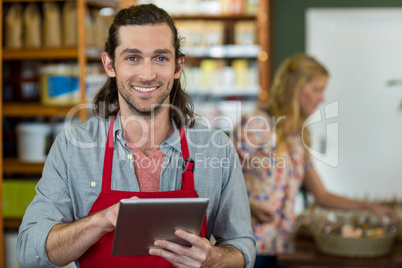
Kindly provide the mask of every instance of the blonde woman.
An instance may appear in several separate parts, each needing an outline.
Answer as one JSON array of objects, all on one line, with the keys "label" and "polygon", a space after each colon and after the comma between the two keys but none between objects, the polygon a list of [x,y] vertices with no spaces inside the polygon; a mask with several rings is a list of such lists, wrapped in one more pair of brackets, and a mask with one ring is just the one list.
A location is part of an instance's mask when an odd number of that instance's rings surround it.
[{"label": "blonde woman", "polygon": [[369,209],[380,217],[387,214],[395,224],[397,222],[396,214],[388,208],[362,201],[352,200],[332,194],[326,190],[313,166],[309,155],[305,149],[303,143],[308,146],[310,141],[308,132],[305,128],[302,139],[302,127],[307,117],[313,113],[324,99],[324,93],[329,76],[328,72],[325,67],[312,57],[305,54],[297,54],[287,59],[281,64],[274,78],[273,84],[269,94],[269,100],[263,108],[242,117],[242,122],[235,132],[234,141],[243,164],[243,171],[249,197],[249,201],[252,218],[252,225],[257,245],[257,259],[254,267],[276,267],[276,255],[284,252],[287,240],[292,231],[295,219],[294,208],[295,197],[303,182],[310,193],[314,195],[316,203],[322,206],[343,209]]}]

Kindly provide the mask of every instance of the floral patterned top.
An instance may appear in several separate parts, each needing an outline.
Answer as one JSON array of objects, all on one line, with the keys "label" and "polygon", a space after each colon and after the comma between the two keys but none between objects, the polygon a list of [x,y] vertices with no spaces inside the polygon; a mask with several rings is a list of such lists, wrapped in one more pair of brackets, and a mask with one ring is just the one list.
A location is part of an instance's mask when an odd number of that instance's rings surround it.
[{"label": "floral patterned top", "polygon": [[293,230],[295,219],[295,214],[294,210],[295,198],[303,181],[306,168],[312,164],[305,165],[304,150],[303,144],[300,136],[295,134],[286,137],[287,143],[292,145],[292,151],[290,152],[285,150],[277,154],[276,141],[276,135],[272,130],[274,120],[266,113],[262,111],[257,111],[242,116],[241,124],[234,133],[234,143],[245,158],[241,162],[249,198],[249,200],[261,204],[271,211],[275,216],[273,222],[269,223],[259,223],[253,217],[252,222],[252,226],[257,246],[258,255],[276,255],[280,253],[285,252],[286,242]]}]

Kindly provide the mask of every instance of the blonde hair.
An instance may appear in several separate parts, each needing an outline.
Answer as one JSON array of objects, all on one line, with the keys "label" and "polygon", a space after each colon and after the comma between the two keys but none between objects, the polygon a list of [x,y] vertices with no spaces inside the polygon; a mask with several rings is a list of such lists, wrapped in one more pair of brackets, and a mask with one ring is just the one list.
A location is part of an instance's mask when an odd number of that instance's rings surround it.
[{"label": "blonde hair", "polygon": [[[292,121],[284,120],[279,121],[276,127],[278,145],[285,140],[285,135],[295,133],[301,134],[303,124],[309,115],[302,114],[300,109],[299,98],[300,89],[307,83],[317,76],[329,76],[329,74],[325,67],[312,57],[304,53],[300,53],[286,59],[280,66],[275,74],[272,86],[270,90],[268,100],[264,107],[272,117],[278,119],[282,116],[285,116]],[[310,140],[307,128],[304,134],[304,140],[307,145],[310,145]]]}]

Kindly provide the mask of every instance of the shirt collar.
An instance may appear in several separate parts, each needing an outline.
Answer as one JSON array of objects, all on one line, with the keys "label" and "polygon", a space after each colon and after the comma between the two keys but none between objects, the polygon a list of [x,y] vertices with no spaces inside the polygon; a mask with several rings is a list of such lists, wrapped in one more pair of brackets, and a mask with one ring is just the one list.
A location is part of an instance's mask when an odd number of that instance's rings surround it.
[{"label": "shirt collar", "polygon": [[160,145],[161,149],[167,146],[169,146],[175,149],[180,152],[182,152],[181,145],[180,132],[172,118],[171,120],[174,130],[173,134],[166,140]]},{"label": "shirt collar", "polygon": [[[161,143],[160,148],[163,152],[165,147],[171,147],[175,149],[180,152],[182,151],[181,147],[180,132],[172,118],[171,119],[174,130],[173,134],[168,138],[168,139]],[[120,135],[121,138],[123,138],[122,125],[120,115],[120,110],[116,116],[116,117],[113,129],[114,133],[114,134],[113,138],[115,142],[117,136]]]}]

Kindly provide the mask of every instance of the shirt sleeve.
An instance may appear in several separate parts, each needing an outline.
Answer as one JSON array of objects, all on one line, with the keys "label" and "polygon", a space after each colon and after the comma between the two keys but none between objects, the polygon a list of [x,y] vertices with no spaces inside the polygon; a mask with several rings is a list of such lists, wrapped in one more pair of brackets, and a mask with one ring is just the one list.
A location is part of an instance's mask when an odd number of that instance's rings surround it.
[{"label": "shirt sleeve", "polygon": [[224,183],[217,213],[217,218],[215,221],[212,232],[216,240],[218,245],[231,245],[237,248],[243,255],[245,259],[246,267],[253,267],[255,260],[256,252],[256,248],[251,227],[251,219],[246,189],[240,164],[232,142],[227,148],[227,157],[229,160],[230,165],[224,170]]},{"label": "shirt sleeve", "polygon": [[45,246],[48,234],[55,224],[62,222],[73,222],[73,215],[71,205],[71,199],[69,194],[67,178],[67,144],[64,135],[58,135],[47,157],[44,168],[42,177],[39,181],[36,187],[36,195],[28,207],[23,218],[22,223],[19,229],[17,244],[17,253],[19,264],[23,267],[60,267],[51,263],[48,258]]}]

